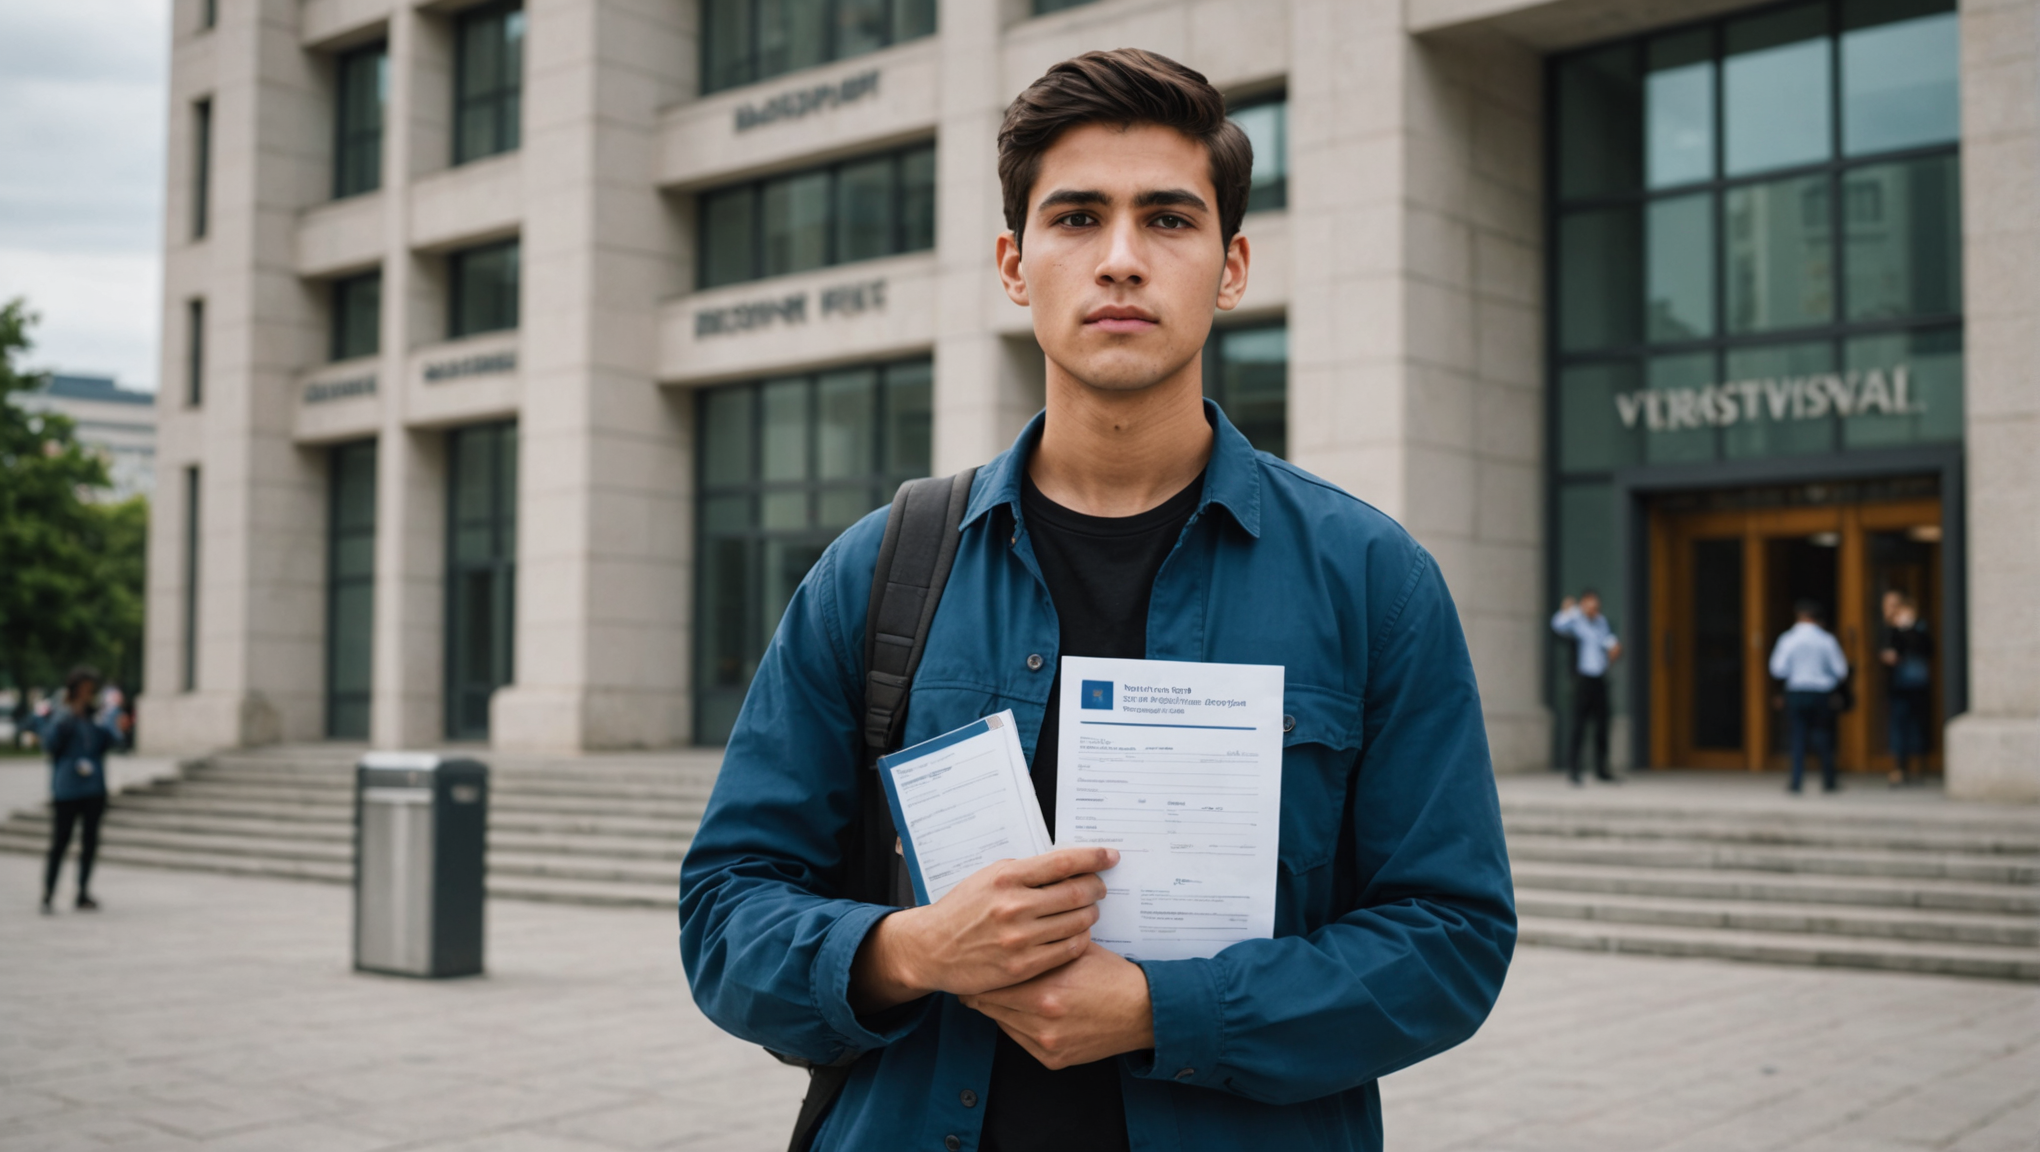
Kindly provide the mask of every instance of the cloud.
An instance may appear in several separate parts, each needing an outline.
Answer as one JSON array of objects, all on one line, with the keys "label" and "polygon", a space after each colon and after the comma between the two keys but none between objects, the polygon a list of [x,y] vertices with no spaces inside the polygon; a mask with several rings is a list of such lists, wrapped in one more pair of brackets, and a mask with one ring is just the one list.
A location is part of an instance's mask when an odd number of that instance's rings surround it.
[{"label": "cloud", "polygon": [[157,367],[170,0],[63,0],[0,5],[0,155],[8,159],[0,168],[0,297],[24,295],[43,317],[34,364],[69,371],[111,371],[128,386],[154,387]]}]

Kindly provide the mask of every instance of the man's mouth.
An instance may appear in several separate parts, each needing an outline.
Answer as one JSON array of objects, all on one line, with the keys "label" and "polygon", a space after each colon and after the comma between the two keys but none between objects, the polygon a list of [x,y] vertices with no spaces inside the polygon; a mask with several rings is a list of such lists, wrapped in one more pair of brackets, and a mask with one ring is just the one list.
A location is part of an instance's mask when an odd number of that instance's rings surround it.
[{"label": "man's mouth", "polygon": [[1143,309],[1123,306],[1109,306],[1093,310],[1084,317],[1084,324],[1097,330],[1114,333],[1131,333],[1148,331],[1158,326],[1158,320],[1150,313]]}]

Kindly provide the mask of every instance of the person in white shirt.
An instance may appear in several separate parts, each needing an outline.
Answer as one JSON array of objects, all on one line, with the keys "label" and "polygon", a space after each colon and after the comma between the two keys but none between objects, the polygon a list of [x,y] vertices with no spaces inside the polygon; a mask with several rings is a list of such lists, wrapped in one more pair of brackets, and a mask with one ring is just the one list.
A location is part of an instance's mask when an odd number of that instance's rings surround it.
[{"label": "person in white shirt", "polygon": [[1622,648],[1606,618],[1601,613],[1600,597],[1594,589],[1586,589],[1577,598],[1565,597],[1551,622],[1554,632],[1575,642],[1574,709],[1568,764],[1570,781],[1577,787],[1582,783],[1581,747],[1589,724],[1595,728],[1594,750],[1596,779],[1612,783],[1617,781],[1609,769],[1609,704],[1606,677],[1611,664],[1620,656]]},{"label": "person in white shirt", "polygon": [[1795,607],[1796,623],[1777,640],[1768,664],[1771,676],[1785,683],[1785,709],[1790,725],[1791,775],[1788,792],[1801,792],[1805,754],[1809,738],[1821,761],[1824,792],[1839,790],[1832,744],[1833,694],[1849,673],[1848,661],[1835,637],[1820,625],[1821,606],[1811,601],[1800,601]]}]

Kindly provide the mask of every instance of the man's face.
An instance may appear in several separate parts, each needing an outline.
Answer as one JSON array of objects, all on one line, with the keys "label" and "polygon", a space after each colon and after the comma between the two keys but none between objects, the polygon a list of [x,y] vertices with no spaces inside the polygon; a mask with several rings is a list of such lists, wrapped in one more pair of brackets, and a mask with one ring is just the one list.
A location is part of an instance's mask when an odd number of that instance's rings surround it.
[{"label": "man's face", "polygon": [[1168,379],[1198,357],[1209,334],[1214,310],[1234,307],[1245,289],[1249,247],[1242,236],[1224,245],[1206,147],[1174,130],[1151,124],[1086,124],[1065,131],[1042,156],[1021,242],[1002,234],[998,247],[999,269],[1010,299],[1032,310],[1035,335],[1048,358],[1083,385],[1107,391],[1136,391]]},{"label": "man's face", "polygon": [[1580,608],[1584,615],[1590,619],[1596,618],[1600,615],[1601,605],[1599,597],[1593,594],[1587,594],[1580,599]]}]

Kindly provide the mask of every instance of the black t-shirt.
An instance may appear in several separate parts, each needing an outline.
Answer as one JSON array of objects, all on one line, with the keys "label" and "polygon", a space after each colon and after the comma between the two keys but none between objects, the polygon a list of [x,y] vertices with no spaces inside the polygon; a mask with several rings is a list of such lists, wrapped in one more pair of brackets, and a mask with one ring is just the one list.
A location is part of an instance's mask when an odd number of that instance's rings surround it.
[{"label": "black t-shirt", "polygon": [[[1148,608],[1155,577],[1199,501],[1204,483],[1202,476],[1157,507],[1131,517],[1105,518],[1082,514],[1052,503],[1027,476],[1023,481],[1022,507],[1030,543],[1058,616],[1060,655],[1144,659]],[[987,1097],[982,1146],[987,1152],[1116,1152],[1129,1148],[1118,1070],[1114,1059],[1058,1070],[1049,1070],[1001,1032]],[[1048,828],[1054,830],[1060,676],[1058,668],[1031,767],[1032,779]]]}]

